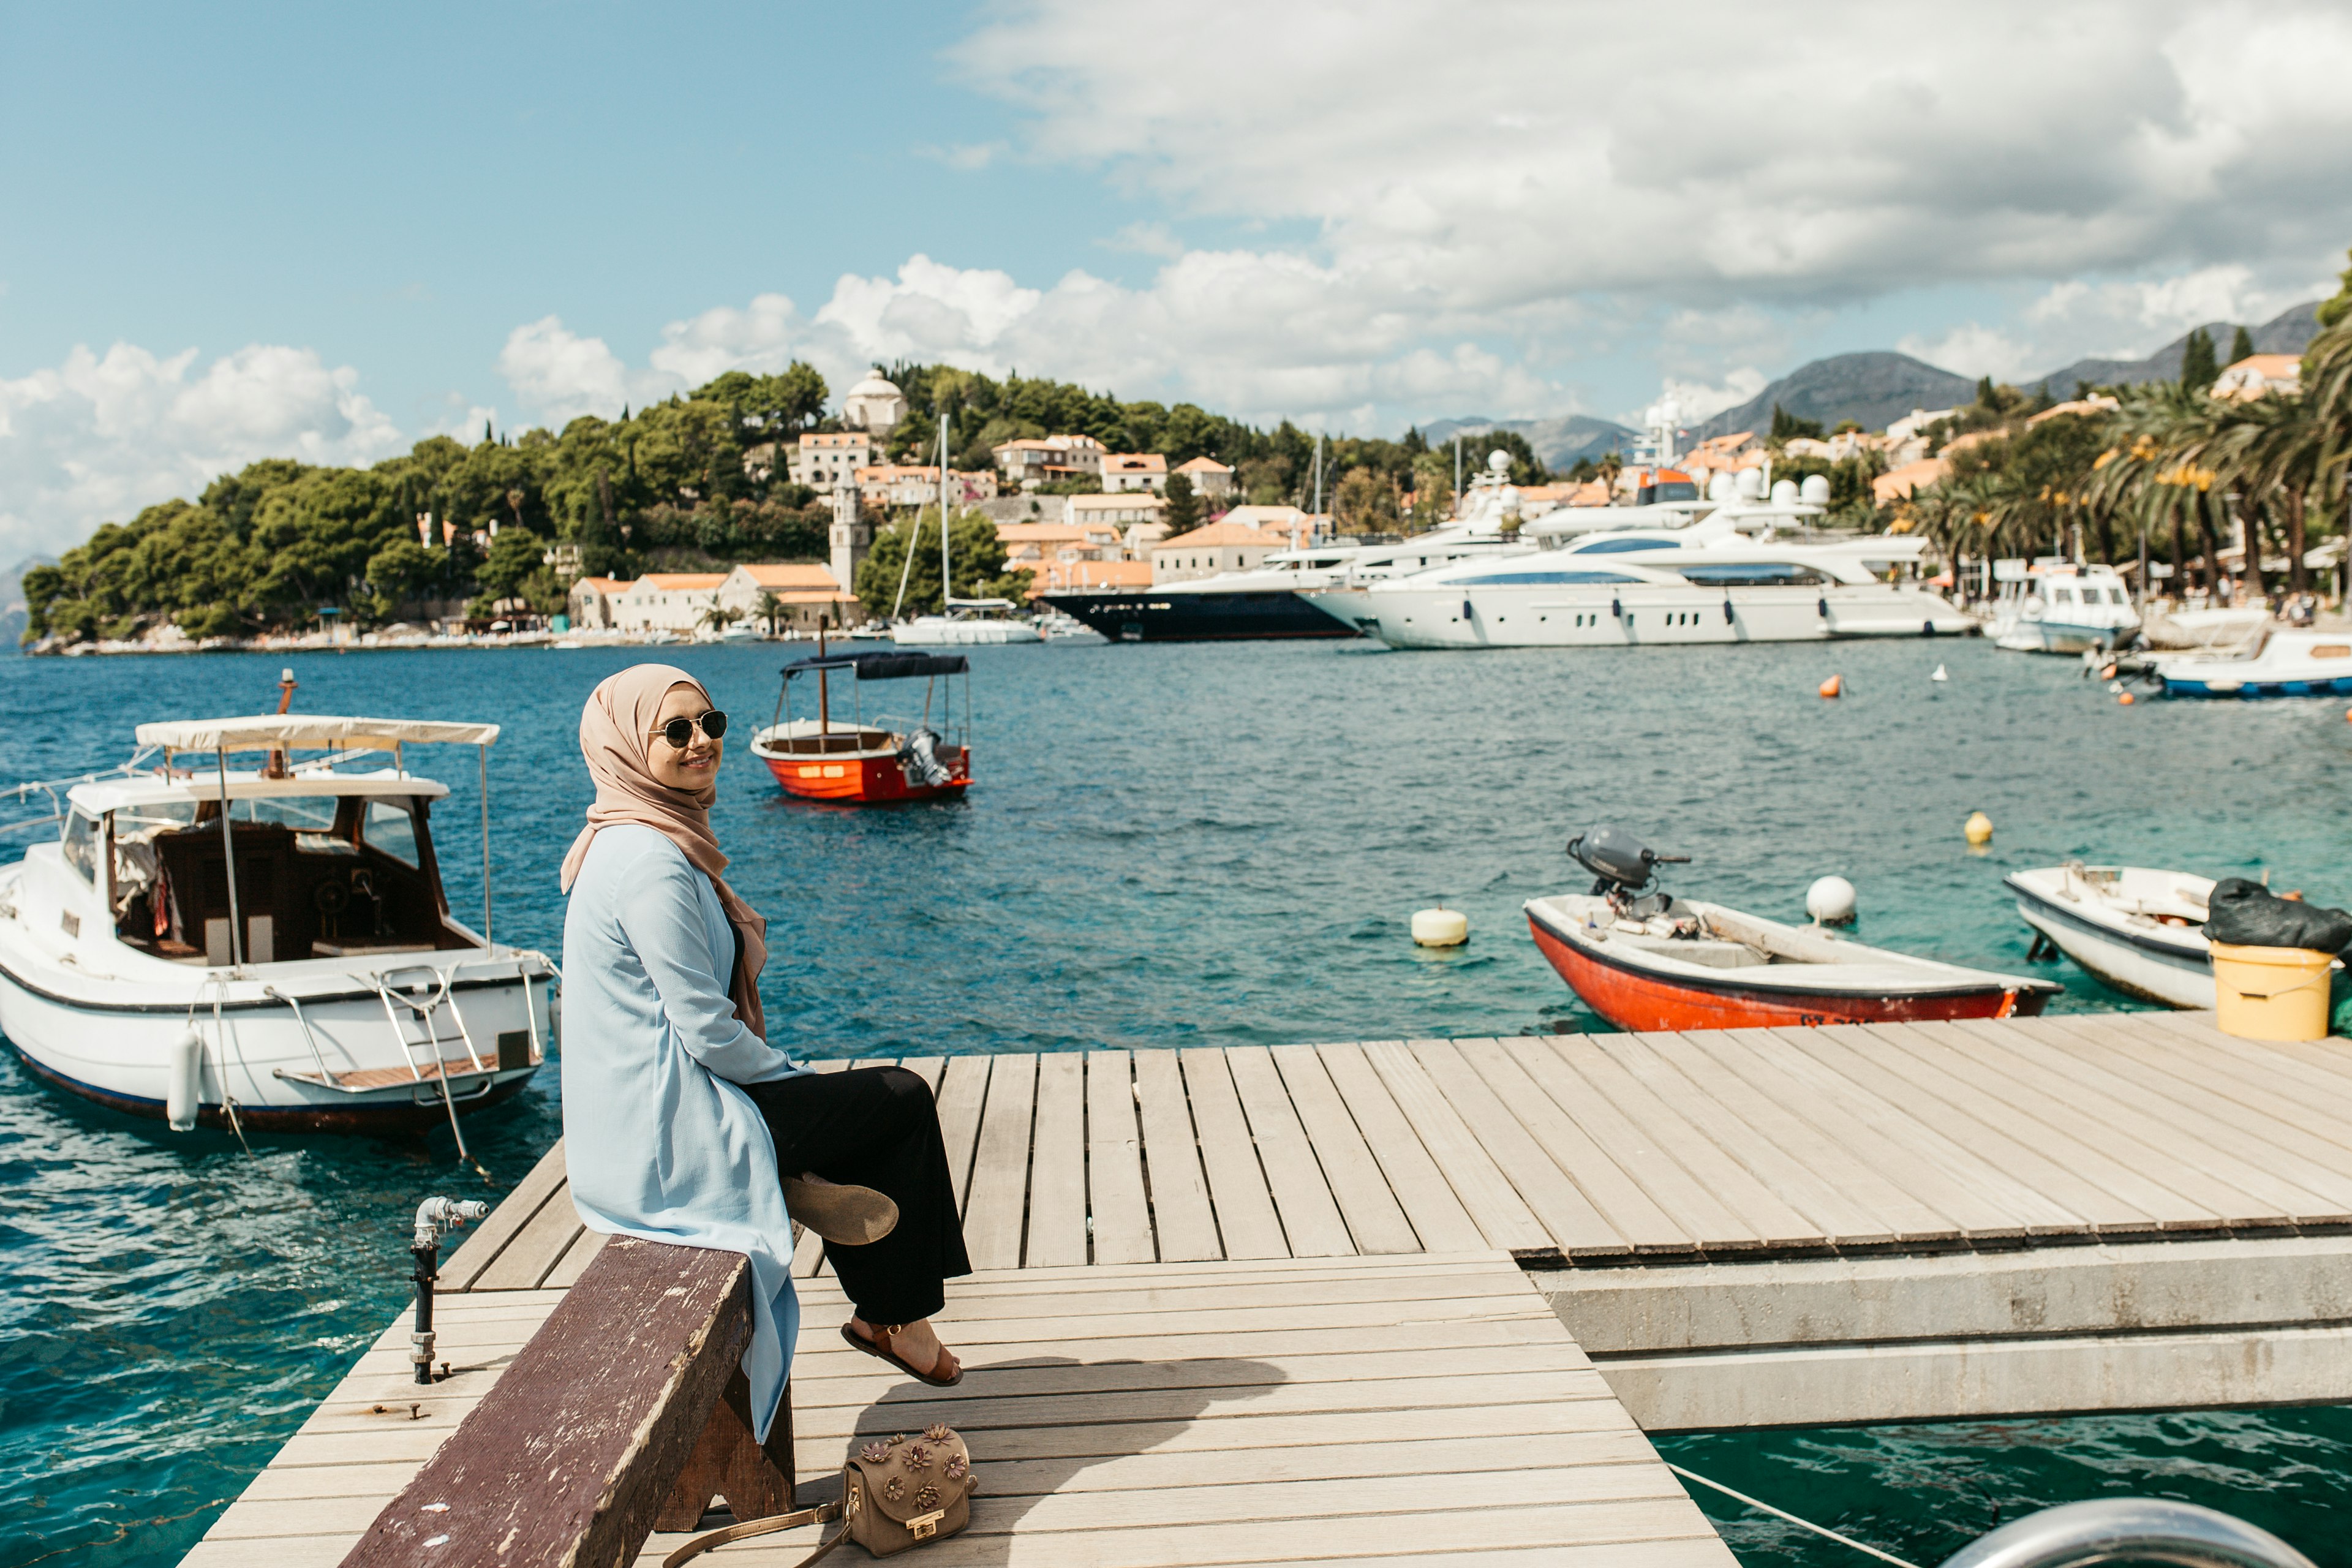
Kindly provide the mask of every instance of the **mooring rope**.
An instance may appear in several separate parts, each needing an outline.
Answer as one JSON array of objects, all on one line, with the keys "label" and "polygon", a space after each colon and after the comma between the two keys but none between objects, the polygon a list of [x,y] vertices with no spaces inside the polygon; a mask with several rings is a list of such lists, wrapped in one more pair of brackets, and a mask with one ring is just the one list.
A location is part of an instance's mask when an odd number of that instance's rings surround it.
[{"label": "mooring rope", "polygon": [[1667,1461],[1668,1468],[1678,1476],[1728,1496],[1748,1506],[1767,1513],[1899,1568],[1918,1568],[1916,1564],[1790,1513]]}]

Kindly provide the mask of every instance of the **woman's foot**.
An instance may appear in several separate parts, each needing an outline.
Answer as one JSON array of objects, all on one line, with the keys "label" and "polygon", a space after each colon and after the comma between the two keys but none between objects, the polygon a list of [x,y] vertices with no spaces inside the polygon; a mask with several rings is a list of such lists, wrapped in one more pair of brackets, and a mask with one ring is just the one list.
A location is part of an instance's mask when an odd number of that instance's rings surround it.
[{"label": "woman's foot", "polygon": [[811,1172],[782,1179],[789,1216],[829,1242],[856,1246],[869,1245],[889,1235],[898,1220],[896,1202],[878,1191],[864,1186],[833,1184]]},{"label": "woman's foot", "polygon": [[842,1332],[860,1348],[893,1363],[925,1382],[940,1386],[950,1386],[960,1382],[963,1372],[957,1358],[944,1347],[927,1319],[898,1327],[877,1327],[854,1315]]}]

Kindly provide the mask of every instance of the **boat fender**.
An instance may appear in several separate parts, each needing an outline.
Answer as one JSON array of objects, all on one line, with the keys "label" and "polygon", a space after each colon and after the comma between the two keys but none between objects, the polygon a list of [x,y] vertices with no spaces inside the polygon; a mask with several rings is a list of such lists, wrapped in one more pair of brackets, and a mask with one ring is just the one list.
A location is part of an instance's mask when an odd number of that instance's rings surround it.
[{"label": "boat fender", "polygon": [[1733,624],[1735,617],[1733,603],[1727,595],[1723,603],[1722,608],[1724,620],[1727,625]]},{"label": "boat fender", "polygon": [[201,1037],[190,1027],[173,1043],[168,1063],[166,1106],[168,1126],[173,1131],[188,1131],[196,1127],[200,1100],[204,1056]]},{"label": "boat fender", "polygon": [[1829,619],[1830,613],[1825,595],[1817,599],[1817,612],[1819,618],[1825,621]]},{"label": "boat fender", "polygon": [[1471,600],[1466,597],[1463,600],[1462,614],[1462,619],[1465,622],[1471,621],[1474,617],[1474,607]]},{"label": "boat fender", "polygon": [[1844,878],[1832,875],[1818,879],[1809,887],[1805,900],[1806,912],[1815,922],[1825,925],[1851,924],[1856,918],[1857,895],[1853,885]]},{"label": "boat fender", "polygon": [[1418,911],[1412,917],[1411,927],[1412,938],[1416,944],[1428,947],[1449,947],[1465,944],[1468,934],[1468,921],[1462,912],[1445,909],[1441,906]]},{"label": "boat fender", "polygon": [[1623,616],[1621,599],[1612,595],[1612,617],[1622,619]]}]

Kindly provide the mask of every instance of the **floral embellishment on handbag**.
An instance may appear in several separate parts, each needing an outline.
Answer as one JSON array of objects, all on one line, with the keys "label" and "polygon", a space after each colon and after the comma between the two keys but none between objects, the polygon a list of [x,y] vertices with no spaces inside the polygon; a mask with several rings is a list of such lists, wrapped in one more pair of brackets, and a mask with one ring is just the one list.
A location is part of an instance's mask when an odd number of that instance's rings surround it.
[{"label": "floral embellishment on handbag", "polygon": [[928,1510],[937,1505],[940,1496],[937,1487],[930,1485],[926,1485],[917,1491],[913,1500],[916,1507]]},{"label": "floral embellishment on handbag", "polygon": [[890,1445],[877,1441],[866,1444],[859,1451],[859,1458],[868,1463],[878,1464],[887,1460],[891,1453]]},{"label": "floral embellishment on handbag", "polygon": [[950,1481],[961,1480],[969,1473],[970,1466],[967,1455],[958,1452],[948,1459],[943,1468],[944,1477]]},{"label": "floral embellishment on handbag", "polygon": [[887,1443],[889,1447],[896,1447],[907,1442],[907,1436],[903,1434],[895,1434],[888,1438]]},{"label": "floral embellishment on handbag", "polygon": [[903,1478],[893,1476],[885,1482],[883,1489],[886,1498],[893,1501],[899,1500],[905,1494],[905,1485]]},{"label": "floral embellishment on handbag", "polygon": [[955,1436],[952,1429],[943,1424],[935,1424],[926,1428],[922,1435],[925,1439],[934,1444],[944,1444]]},{"label": "floral embellishment on handbag", "polygon": [[908,1469],[919,1471],[928,1468],[933,1458],[932,1451],[919,1444],[909,1445],[904,1451],[902,1457]]}]

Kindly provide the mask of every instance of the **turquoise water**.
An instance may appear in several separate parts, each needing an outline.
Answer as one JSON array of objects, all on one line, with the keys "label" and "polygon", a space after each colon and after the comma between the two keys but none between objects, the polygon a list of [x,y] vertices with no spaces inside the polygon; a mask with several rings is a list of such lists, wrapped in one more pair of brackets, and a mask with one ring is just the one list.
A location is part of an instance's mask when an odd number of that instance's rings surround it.
[{"label": "turquoise water", "polygon": [[[716,817],[738,888],[771,917],[771,1026],[812,1056],[1521,1033],[1593,1024],[1533,951],[1517,908],[1530,895],[1580,888],[1559,849],[1574,829],[1607,816],[1695,858],[1675,888],[1791,919],[1811,878],[1836,871],[1860,888],[1864,939],[1962,962],[2021,966],[2026,935],[1997,888],[2004,870],[2074,856],[2251,874],[2342,904],[2352,725],[2328,702],[2117,705],[2065,662],[1939,644],[1415,656],[1360,645],[1079,646],[978,650],[973,691],[979,782],[966,802],[866,812],[787,803],[740,751],[730,758]],[[268,1457],[404,1297],[404,1216],[427,1191],[467,1192],[445,1133],[418,1140],[233,1140],[167,1133],[47,1090],[0,1058],[0,1565],[170,1563]],[[1673,1440],[1677,1462],[1926,1563],[2033,1505],[2118,1490],[2189,1497],[2268,1521],[2324,1563],[2352,1565],[2321,1513],[2344,1505],[2350,1423],[2334,1409],[1721,1435]],[[587,798],[572,742],[580,700],[624,653],[422,650],[293,658],[303,710],[495,720],[509,728],[491,755],[499,935],[554,951],[561,939],[555,868]],[[286,658],[0,660],[0,779],[51,776],[120,761],[137,719],[258,710]],[[557,1132],[553,1074],[511,1106],[472,1119],[468,1137],[501,1183],[516,1181]],[[771,711],[783,649],[732,646],[671,650],[746,727]],[[473,759],[456,750],[417,761],[456,792],[436,821],[455,907],[478,906]],[[1853,1554],[1707,1500],[1744,1562],[1832,1565]],[[1410,912],[1439,900],[1470,914],[1471,944],[1435,955],[1406,940]],[[2127,1005],[2065,968],[2064,1009]],[[1969,854],[1958,826],[1980,807],[1998,826],[1990,853]],[[1813,694],[1835,670],[1844,699]]]}]

